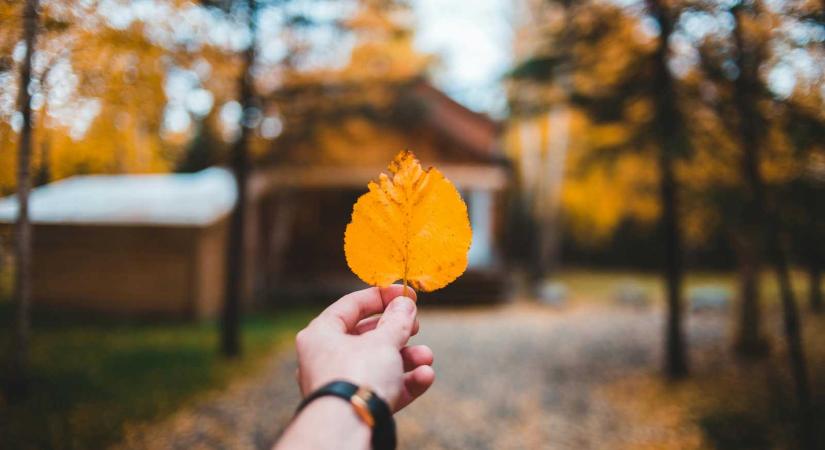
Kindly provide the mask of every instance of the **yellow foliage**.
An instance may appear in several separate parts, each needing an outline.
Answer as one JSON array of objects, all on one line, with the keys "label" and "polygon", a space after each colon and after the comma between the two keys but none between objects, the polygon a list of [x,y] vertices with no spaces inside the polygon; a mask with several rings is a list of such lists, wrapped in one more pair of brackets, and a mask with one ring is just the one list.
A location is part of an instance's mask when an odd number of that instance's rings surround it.
[{"label": "yellow foliage", "polygon": [[381,174],[378,181],[368,183],[369,192],[361,196],[353,207],[352,219],[345,230],[344,249],[348,265],[359,278],[371,285],[386,286],[400,279],[415,288],[424,291],[431,291],[444,287],[463,273],[466,268],[472,233],[465,204],[454,186],[435,167],[424,171],[412,152],[401,151],[389,166],[392,177]]},{"label": "yellow foliage", "polygon": [[[38,39],[38,50],[46,64],[34,73],[44,97],[49,98],[50,90],[66,91],[65,99],[56,106],[49,101],[34,109],[33,166],[35,172],[45,165],[52,180],[79,174],[98,173],[161,172],[169,171],[182,146],[170,142],[161,135],[161,124],[167,99],[163,89],[167,73],[166,60],[177,56],[175,52],[151,41],[146,35],[144,24],[137,21],[124,30],[109,28],[105,21],[93,22],[88,16],[100,14],[96,7],[70,3],[65,9],[44,7],[43,20],[64,20],[67,25],[54,31],[45,28]],[[6,192],[14,190],[15,182],[13,158],[7,154],[0,164],[0,190]],[[73,110],[82,110],[90,105],[96,105],[96,112],[84,111],[90,121],[87,127],[80,127],[81,131],[70,129],[83,121],[84,116],[72,117]],[[0,49],[16,42],[20,37],[0,31]],[[0,134],[0,144],[11,149],[16,136],[9,130]],[[49,80],[48,73],[55,74],[53,70],[63,70],[58,81]],[[10,86],[0,86],[1,91]]]},{"label": "yellow foliage", "polygon": [[595,242],[609,237],[612,231],[624,220],[630,218],[646,223],[654,221],[658,217],[659,207],[655,189],[657,174],[653,161],[640,155],[624,155],[611,165],[603,165],[578,173],[571,171],[567,176],[562,196],[562,204],[566,218],[573,225],[572,232],[575,238],[583,242]]},{"label": "yellow foliage", "polygon": [[0,120],[0,145],[3,149],[0,153],[0,194],[4,195],[13,191],[15,180],[15,171],[17,164],[17,139],[6,122]]},{"label": "yellow foliage", "polygon": [[[560,203],[563,217],[571,226],[572,237],[582,243],[594,244],[607,239],[621,222],[629,219],[644,223],[653,222],[658,217],[659,209],[657,194],[658,177],[654,159],[644,150],[611,154],[614,150],[604,150],[600,148],[618,146],[629,139],[631,129],[626,126],[615,124],[594,124],[581,110],[571,109],[568,127],[569,141],[566,158],[556,158],[565,165],[560,193]],[[521,117],[512,121],[504,138],[506,154],[514,161],[524,191],[529,191],[548,175],[541,171],[548,165],[543,162],[531,163],[523,141],[531,137],[523,135],[523,127],[532,127],[537,131],[533,137],[542,153],[541,158],[546,159],[551,148],[550,122],[545,114],[533,117]],[[641,116],[647,106],[641,103],[636,106]],[[538,202],[554,201],[545,197],[537,197]],[[534,214],[541,210],[534,205]]]}]

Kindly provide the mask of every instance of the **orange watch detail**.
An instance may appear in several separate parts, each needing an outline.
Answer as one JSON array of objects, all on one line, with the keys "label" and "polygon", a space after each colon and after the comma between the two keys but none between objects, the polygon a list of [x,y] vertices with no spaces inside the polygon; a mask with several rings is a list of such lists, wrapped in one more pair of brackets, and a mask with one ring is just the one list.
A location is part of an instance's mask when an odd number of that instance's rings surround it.
[{"label": "orange watch detail", "polygon": [[368,403],[373,394],[371,391],[363,387],[360,387],[350,398],[350,402],[359,417],[371,428],[373,428],[375,424],[375,420],[369,408]]}]

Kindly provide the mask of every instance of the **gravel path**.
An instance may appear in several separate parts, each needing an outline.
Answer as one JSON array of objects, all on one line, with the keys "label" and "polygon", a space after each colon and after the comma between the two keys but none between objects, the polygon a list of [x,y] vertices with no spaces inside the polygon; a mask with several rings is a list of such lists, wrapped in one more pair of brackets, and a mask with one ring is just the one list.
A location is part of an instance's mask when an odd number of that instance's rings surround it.
[{"label": "gravel path", "polygon": [[[665,442],[670,434],[698,434],[682,424],[636,421],[604,395],[604,388],[631,375],[649,376],[659,366],[662,328],[662,311],[590,306],[560,310],[531,305],[518,304],[486,309],[422,311],[421,332],[413,342],[430,344],[436,356],[437,383],[424,397],[397,416],[401,449],[562,449],[641,448],[645,442]],[[148,429],[131,432],[118,448],[131,449],[268,449],[290,417],[299,399],[294,383],[295,355],[289,351],[275,358],[260,372]],[[688,325],[692,349],[724,350],[726,323],[722,316],[692,315]],[[712,370],[713,360],[700,362],[706,370]]]}]

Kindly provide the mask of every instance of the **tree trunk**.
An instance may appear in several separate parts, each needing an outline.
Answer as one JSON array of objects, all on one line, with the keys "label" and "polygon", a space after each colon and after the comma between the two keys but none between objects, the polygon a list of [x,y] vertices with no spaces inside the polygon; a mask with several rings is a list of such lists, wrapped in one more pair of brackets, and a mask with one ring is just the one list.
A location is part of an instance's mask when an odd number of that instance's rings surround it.
[{"label": "tree trunk", "polygon": [[[539,230],[537,244],[539,253],[538,260],[539,273],[542,275],[540,280],[559,269],[561,253],[560,245],[561,241],[561,198],[565,161],[569,146],[570,135],[569,112],[564,104],[560,102],[561,106],[556,106],[547,114],[549,133],[548,142],[544,148],[540,171],[541,176],[536,191],[537,200],[535,210],[538,217]],[[568,81],[560,81],[560,85],[567,89]],[[559,77],[566,79],[566,74]]]},{"label": "tree trunk", "polygon": [[662,221],[665,243],[665,258],[664,273],[666,282],[667,306],[665,373],[669,378],[674,379],[684,377],[688,372],[688,367],[683,328],[683,303],[681,294],[682,276],[682,251],[681,238],[678,225],[678,217],[676,183],[672,159],[667,156],[667,150],[662,150],[660,157],[660,195],[663,212]]},{"label": "tree trunk", "polygon": [[737,256],[739,273],[740,311],[736,338],[734,346],[737,354],[746,358],[759,358],[768,354],[768,345],[762,334],[762,318],[760,302],[760,279],[761,265],[758,247],[758,237],[751,233],[744,233],[740,236],[732,233],[732,238]]},{"label": "tree trunk", "polygon": [[[51,173],[49,164],[50,144],[48,137],[46,135],[42,136],[40,159],[40,165],[36,173],[34,181],[35,186],[41,186],[49,183],[51,179]],[[45,108],[44,107],[41,117],[46,117]]]},{"label": "tree trunk", "polygon": [[809,298],[811,310],[816,313],[821,313],[823,310],[823,298],[821,284],[822,284],[821,277],[821,268],[817,261],[811,260],[808,267],[809,287]]},{"label": "tree trunk", "polygon": [[231,167],[235,176],[237,197],[235,206],[231,214],[227,256],[227,271],[226,294],[222,315],[221,340],[221,351],[225,357],[236,357],[241,354],[240,323],[241,302],[244,295],[244,283],[247,267],[244,253],[246,245],[247,185],[249,170],[249,155],[248,148],[251,137],[250,117],[256,101],[251,70],[255,60],[256,35],[256,0],[247,0],[249,26],[252,37],[250,44],[243,54],[243,64],[239,81],[239,100],[243,110],[240,126],[240,135],[231,147],[230,154]]},{"label": "tree trunk", "polygon": [[28,372],[28,363],[30,339],[31,275],[32,247],[32,228],[29,216],[29,193],[31,186],[32,124],[31,96],[28,89],[32,76],[32,60],[36,44],[38,20],[38,0],[27,0],[23,11],[23,27],[26,50],[21,66],[18,105],[23,120],[19,140],[17,175],[17,199],[19,207],[15,230],[15,249],[16,265],[13,296],[15,309],[9,377],[7,389],[9,398],[19,398],[26,394],[29,379]]},{"label": "tree trunk", "polygon": [[647,0],[647,5],[660,27],[661,32],[654,62],[654,85],[656,112],[654,126],[659,148],[657,161],[660,178],[659,185],[662,214],[661,222],[664,239],[664,259],[663,274],[666,283],[667,309],[664,373],[671,379],[683,378],[688,372],[687,355],[683,329],[682,274],[682,241],[679,226],[680,222],[678,203],[678,183],[675,172],[675,160],[679,150],[684,150],[687,144],[682,117],[676,103],[676,96],[671,75],[668,68],[668,42],[673,29],[672,21],[658,0]]},{"label": "tree trunk", "polygon": [[822,221],[820,208],[823,207],[820,197],[825,194],[820,185],[814,185],[815,181],[811,181],[811,183],[806,190],[808,209],[808,225],[807,265],[809,281],[809,305],[812,312],[820,314],[823,310],[823,296],[821,284],[823,241],[822,235],[825,231],[822,228]]},{"label": "tree trunk", "polygon": [[740,4],[732,10],[735,19],[734,38],[737,51],[737,63],[741,73],[734,84],[734,97],[739,114],[742,149],[741,169],[748,188],[751,202],[760,225],[768,257],[773,265],[780,289],[784,323],[784,330],[790,367],[797,399],[799,432],[799,444],[801,448],[811,449],[815,448],[813,429],[810,389],[801,333],[799,313],[792,287],[788,262],[780,237],[781,230],[779,221],[774,208],[769,204],[764,180],[760,170],[761,130],[764,129],[753,94],[760,91],[758,74],[759,64],[763,59],[756,52],[760,49],[747,49],[741,26],[742,22],[743,8]]},{"label": "tree trunk", "polygon": [[[806,361],[801,334],[801,328],[798,309],[792,288],[790,273],[785,253],[780,241],[778,224],[776,219],[771,211],[765,210],[763,222],[765,229],[765,238],[770,257],[773,262],[780,289],[784,323],[784,328],[791,373],[793,378],[798,405],[799,423],[799,436],[801,448],[814,450],[815,446],[813,430],[813,416]],[[751,182],[755,191],[763,191],[761,175],[757,173]]]}]

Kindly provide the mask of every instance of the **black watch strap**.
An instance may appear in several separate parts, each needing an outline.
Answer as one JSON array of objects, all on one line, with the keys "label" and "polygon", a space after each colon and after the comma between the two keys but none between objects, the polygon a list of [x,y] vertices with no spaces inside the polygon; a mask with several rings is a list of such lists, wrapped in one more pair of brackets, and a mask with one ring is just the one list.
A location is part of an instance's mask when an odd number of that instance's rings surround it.
[{"label": "black watch strap", "polygon": [[[312,401],[325,396],[335,396],[353,404],[358,403],[365,399],[366,406],[373,419],[372,428],[372,437],[371,441],[373,450],[396,450],[396,436],[395,423],[390,409],[386,402],[370,391],[363,389],[352,383],[344,381],[333,381],[314,391],[302,401],[297,409],[296,414]],[[367,395],[361,395],[366,391]]]}]

